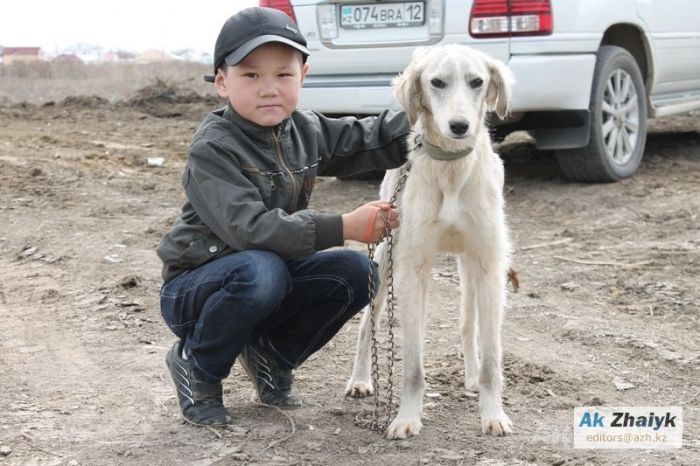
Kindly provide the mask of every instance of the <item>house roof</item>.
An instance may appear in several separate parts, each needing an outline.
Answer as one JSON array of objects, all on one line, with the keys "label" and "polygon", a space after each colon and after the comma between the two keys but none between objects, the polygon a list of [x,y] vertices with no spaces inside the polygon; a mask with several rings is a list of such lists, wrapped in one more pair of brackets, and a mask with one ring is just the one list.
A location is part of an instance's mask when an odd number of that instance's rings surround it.
[{"label": "house roof", "polygon": [[13,55],[27,55],[38,56],[40,53],[40,47],[6,47],[2,49],[4,56]]}]

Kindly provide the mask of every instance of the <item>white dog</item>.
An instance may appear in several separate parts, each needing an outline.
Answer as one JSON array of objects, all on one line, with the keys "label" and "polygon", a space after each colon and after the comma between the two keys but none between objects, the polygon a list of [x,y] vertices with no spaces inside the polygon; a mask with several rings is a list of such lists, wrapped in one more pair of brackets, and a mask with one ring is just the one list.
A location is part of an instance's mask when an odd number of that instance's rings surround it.
[{"label": "white dog", "polygon": [[[465,368],[465,384],[467,388],[479,388],[482,432],[494,435],[512,434],[512,423],[502,409],[501,329],[510,246],[504,211],[504,169],[501,159],[493,152],[488,131],[484,123],[487,109],[493,109],[501,118],[507,114],[513,76],[507,66],[483,53],[463,45],[449,45],[438,47],[417,49],[403,74],[394,81],[395,94],[415,128],[410,140],[417,142],[409,157],[412,167],[404,189],[398,201],[402,226],[395,231],[394,247],[395,283],[403,341],[403,383],[400,408],[387,433],[388,438],[399,439],[417,435],[422,427],[421,418],[424,389],[423,353],[427,292],[433,259],[436,253],[451,253],[457,256],[461,287],[461,331]],[[346,394],[357,398],[372,395],[370,312],[366,311],[362,319],[353,374],[347,385]],[[390,199],[400,176],[398,169],[387,172],[381,187],[381,199]],[[387,291],[381,286],[376,299],[378,313]],[[377,250],[377,260],[381,264],[385,251],[384,243]],[[386,271],[383,266],[381,272],[384,279]]]}]

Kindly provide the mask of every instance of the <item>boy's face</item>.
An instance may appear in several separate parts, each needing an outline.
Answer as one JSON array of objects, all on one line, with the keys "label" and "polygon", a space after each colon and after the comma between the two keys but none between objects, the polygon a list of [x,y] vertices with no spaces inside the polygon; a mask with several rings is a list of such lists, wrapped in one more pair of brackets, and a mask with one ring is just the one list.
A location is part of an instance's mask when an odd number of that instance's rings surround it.
[{"label": "boy's face", "polygon": [[281,44],[269,43],[256,48],[237,65],[228,67],[226,73],[219,70],[214,81],[219,96],[227,98],[238,113],[248,120],[262,126],[275,126],[290,116],[296,108],[301,87],[308,70],[308,64],[302,64],[301,54],[292,48]]}]

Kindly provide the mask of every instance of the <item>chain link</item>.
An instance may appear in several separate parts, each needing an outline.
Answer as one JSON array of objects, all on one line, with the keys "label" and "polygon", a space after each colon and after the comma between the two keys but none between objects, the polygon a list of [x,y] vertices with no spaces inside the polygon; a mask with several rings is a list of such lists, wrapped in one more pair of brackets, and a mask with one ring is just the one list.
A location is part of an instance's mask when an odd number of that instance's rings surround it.
[{"label": "chain link", "polygon": [[[395,317],[394,310],[396,302],[393,283],[393,237],[389,220],[385,218],[385,232],[380,242],[368,244],[369,272],[369,305],[371,333],[371,351],[372,383],[374,390],[374,414],[372,420],[363,422],[356,418],[356,423],[375,431],[385,431],[392,416],[394,407],[393,398],[393,379],[395,342],[394,335],[394,322]],[[386,265],[386,279],[387,295],[386,299],[388,326],[387,385],[387,399],[384,414],[384,421],[380,421],[380,406],[381,402],[379,376],[378,340],[376,335],[375,304],[376,291],[375,286],[375,274],[373,264],[376,248],[385,238],[387,242],[385,255]],[[404,188],[411,166],[409,161],[401,168],[401,173],[393,194],[389,202],[394,206],[400,193]]]}]

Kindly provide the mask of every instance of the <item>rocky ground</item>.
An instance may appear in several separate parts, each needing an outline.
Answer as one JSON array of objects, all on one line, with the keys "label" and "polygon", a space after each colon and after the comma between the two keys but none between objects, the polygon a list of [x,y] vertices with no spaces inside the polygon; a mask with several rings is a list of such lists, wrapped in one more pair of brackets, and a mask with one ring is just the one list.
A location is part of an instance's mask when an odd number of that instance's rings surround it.
[{"label": "rocky ground", "polygon": [[[351,367],[359,318],[350,322],[334,341],[297,372],[297,388],[306,403],[301,409],[284,413],[254,404],[251,386],[237,365],[225,383],[225,399],[237,421],[228,429],[195,428],[181,421],[162,360],[173,339],[159,316],[160,263],[153,249],[178,214],[183,195],[179,180],[191,134],[214,102],[146,92],[118,104],[92,97],[79,97],[46,105],[8,104],[0,108],[0,363],[0,464],[211,465],[238,464],[359,464],[382,465],[435,464],[700,464],[698,405],[700,389],[699,290],[700,260],[700,113],[653,121],[644,162],[635,178],[604,185],[575,184],[562,179],[551,153],[536,152],[527,137],[508,138],[499,148],[507,167],[507,210],[515,247],[514,264],[523,285],[518,293],[510,292],[504,327],[505,407],[515,426],[515,434],[501,439],[480,434],[477,394],[464,391],[457,314],[456,266],[450,257],[439,258],[433,271],[426,350],[427,392],[424,429],[419,438],[392,442],[355,424],[355,417],[366,418],[374,408],[372,400],[349,399],[342,396]],[[684,447],[671,451],[573,449],[573,407],[592,406],[682,406],[684,410]],[[344,181],[320,178],[311,205],[321,211],[346,211],[376,197],[378,181]]]}]

